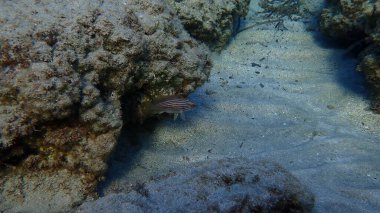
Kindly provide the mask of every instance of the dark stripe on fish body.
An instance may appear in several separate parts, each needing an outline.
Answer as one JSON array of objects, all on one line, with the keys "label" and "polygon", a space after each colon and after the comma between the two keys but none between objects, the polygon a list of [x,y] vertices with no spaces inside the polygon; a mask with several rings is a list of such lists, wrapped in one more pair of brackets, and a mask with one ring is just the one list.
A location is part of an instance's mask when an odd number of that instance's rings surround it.
[{"label": "dark stripe on fish body", "polygon": [[159,103],[159,105],[166,106],[164,105],[173,106],[189,105],[193,105],[193,103],[189,101],[185,100],[169,100]]},{"label": "dark stripe on fish body", "polygon": [[160,107],[168,109],[172,109],[189,110],[195,107],[195,104],[188,100],[184,99],[171,99],[158,103],[157,105]]}]

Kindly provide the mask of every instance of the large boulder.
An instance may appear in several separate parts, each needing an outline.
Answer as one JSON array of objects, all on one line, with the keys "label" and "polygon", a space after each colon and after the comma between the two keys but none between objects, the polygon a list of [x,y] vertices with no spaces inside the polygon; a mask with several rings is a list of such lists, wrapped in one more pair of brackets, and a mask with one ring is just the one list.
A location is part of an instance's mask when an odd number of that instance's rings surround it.
[{"label": "large boulder", "polygon": [[216,51],[221,51],[223,47],[227,44],[231,37],[236,31],[239,26],[240,18],[247,15],[249,6],[250,0],[233,0],[235,1],[227,0],[208,1],[200,0],[167,0],[174,8],[185,27],[193,37],[208,44],[210,48]]},{"label": "large boulder", "polygon": [[[186,95],[207,80],[211,66],[208,56],[208,48],[191,37],[184,29],[176,14],[166,2],[161,0],[135,0],[117,1],[79,0],[68,3],[64,1],[36,0],[22,0],[20,1],[0,1],[0,183],[0,205],[4,210],[21,211],[27,210],[40,212],[62,210],[76,204],[94,191],[96,184],[105,170],[107,157],[114,147],[123,124],[132,118],[134,110],[127,108],[165,95]],[[62,199],[57,206],[54,198],[58,196]],[[46,184],[50,187],[39,187]]]},{"label": "large boulder", "polygon": [[276,163],[250,160],[241,158],[231,158],[233,159],[211,160],[190,164],[185,168],[162,175],[154,178],[150,181],[145,182],[141,182],[129,188],[117,189],[118,193],[112,193],[95,201],[85,203],[78,208],[77,212],[129,212],[133,213],[140,212],[312,212],[314,204],[314,195],[292,175]]},{"label": "large boulder", "polygon": [[380,3],[375,1],[360,0],[356,1],[348,0],[327,0],[327,7],[322,11],[321,15],[320,28],[322,32],[332,38],[348,43],[357,41],[375,32],[378,24],[377,21],[379,17],[379,10]]},{"label": "large boulder", "polygon": [[322,32],[328,36],[339,41],[339,42],[348,44],[349,46],[348,50],[359,52],[359,64],[357,69],[365,74],[366,78],[374,90],[374,100],[372,108],[378,112],[380,112],[380,53],[380,2],[376,1],[358,0],[359,1],[345,0],[329,0],[327,6],[323,11],[321,15],[320,27]]}]

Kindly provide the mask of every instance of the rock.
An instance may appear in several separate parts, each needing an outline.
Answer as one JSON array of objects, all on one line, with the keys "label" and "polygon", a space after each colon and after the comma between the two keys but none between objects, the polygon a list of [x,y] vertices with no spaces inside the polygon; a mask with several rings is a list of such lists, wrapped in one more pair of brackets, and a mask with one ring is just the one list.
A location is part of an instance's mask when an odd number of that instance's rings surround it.
[{"label": "rock", "polygon": [[321,4],[319,1],[311,0],[293,0],[281,1],[265,0],[261,0],[257,3],[263,10],[267,17],[277,18],[279,20],[284,20],[286,17],[292,20],[298,20],[302,18],[308,20],[315,17],[319,13],[321,9]]},{"label": "rock", "polygon": [[[7,212],[65,212],[69,211],[71,206],[80,204],[85,197],[88,189],[88,184],[81,174],[74,174],[70,171],[66,170],[59,170],[51,173],[41,172],[32,172],[28,174],[11,175],[0,178],[1,189],[0,190],[2,194],[8,197],[0,196],[0,210]],[[77,180],[85,180],[82,182]],[[15,205],[16,202],[19,205]]]},{"label": "rock", "polygon": [[77,212],[311,212],[314,205],[314,196],[297,179],[284,169],[277,164],[269,162],[255,161],[239,158],[232,159],[212,160],[191,164],[179,171],[173,171],[158,177],[154,178],[149,182],[141,182],[128,189],[118,190],[118,193],[112,193],[95,201],[86,202],[77,209]]},{"label": "rock", "polygon": [[288,16],[287,17],[291,18],[291,16],[295,15],[299,15],[301,11],[300,10],[300,6],[302,5],[300,1],[292,1],[294,0],[286,1],[278,1],[264,0],[259,0],[258,5],[263,9],[265,13],[269,13],[271,15],[267,15],[270,16],[274,15],[281,18]]},{"label": "rock", "polygon": [[248,7],[251,0],[238,0],[232,1],[226,0],[216,1],[190,0],[182,1],[184,0],[167,0],[173,6],[186,29],[195,38],[206,43],[215,51],[221,51],[223,47],[227,44],[231,37],[237,30],[239,26],[240,18],[246,16],[248,12]]},{"label": "rock", "polygon": [[360,53],[359,58],[360,62],[357,68],[357,69],[365,74],[366,78],[366,79],[372,87],[375,96],[371,108],[377,112],[380,113],[380,50],[379,52],[380,46],[380,42],[374,42],[374,44],[373,44],[368,47],[363,51]]},{"label": "rock", "polygon": [[[123,124],[129,121],[135,112],[130,107],[159,96],[175,94],[186,95],[207,80],[211,66],[207,47],[190,37],[169,5],[161,0],[94,1],[80,0],[68,3],[59,1],[38,0],[32,1],[1,1],[0,6],[0,153],[0,206],[7,206],[7,210],[40,212],[62,210],[62,205],[56,205],[56,199],[49,199],[52,193],[38,193],[37,197],[34,192],[47,181],[52,185],[57,194],[64,193],[66,197],[74,197],[63,205],[68,208],[87,196],[93,194],[97,182],[102,176],[107,166],[105,161],[114,147]],[[2,186],[23,190],[22,200],[12,195],[12,190],[7,190]],[[29,204],[42,199],[44,203],[35,208]],[[19,182],[12,181],[21,178]]]},{"label": "rock", "polygon": [[375,28],[376,22],[379,16],[379,8],[374,5],[379,3],[374,2],[361,0],[362,1],[340,0],[329,0],[328,3],[327,8],[323,9],[321,16],[320,27],[321,31],[325,34],[335,39],[339,39],[343,41],[350,42],[354,42],[358,40],[362,39],[367,36],[374,32]]},{"label": "rock", "polygon": [[320,27],[322,32],[328,36],[339,41],[350,45],[348,50],[358,53],[360,62],[357,69],[365,74],[367,81],[371,84],[375,94],[374,95],[373,109],[380,113],[380,65],[378,61],[380,57],[380,53],[379,49],[380,45],[380,34],[378,33],[380,30],[380,1],[371,1],[329,0],[327,7],[323,11],[321,15]]}]

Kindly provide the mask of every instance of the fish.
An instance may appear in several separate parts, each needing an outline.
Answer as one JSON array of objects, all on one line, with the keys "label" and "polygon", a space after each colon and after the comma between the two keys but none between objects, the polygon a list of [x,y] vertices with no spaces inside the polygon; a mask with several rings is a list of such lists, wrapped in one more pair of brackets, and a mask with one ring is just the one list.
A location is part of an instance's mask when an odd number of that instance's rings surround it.
[{"label": "fish", "polygon": [[149,113],[152,114],[160,114],[165,113],[174,114],[173,120],[177,120],[178,114],[182,120],[186,120],[184,113],[186,111],[193,110],[196,106],[196,104],[187,99],[180,96],[176,96],[174,95],[172,96],[168,96],[159,98],[151,102],[148,108]]}]

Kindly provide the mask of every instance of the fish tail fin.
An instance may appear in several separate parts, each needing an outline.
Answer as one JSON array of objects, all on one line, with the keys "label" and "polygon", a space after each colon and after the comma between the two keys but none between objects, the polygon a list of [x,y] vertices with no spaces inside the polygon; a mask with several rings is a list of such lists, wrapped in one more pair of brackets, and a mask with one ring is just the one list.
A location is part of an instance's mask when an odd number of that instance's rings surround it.
[{"label": "fish tail fin", "polygon": [[179,113],[174,113],[173,121],[174,119],[174,122],[177,118]]}]

